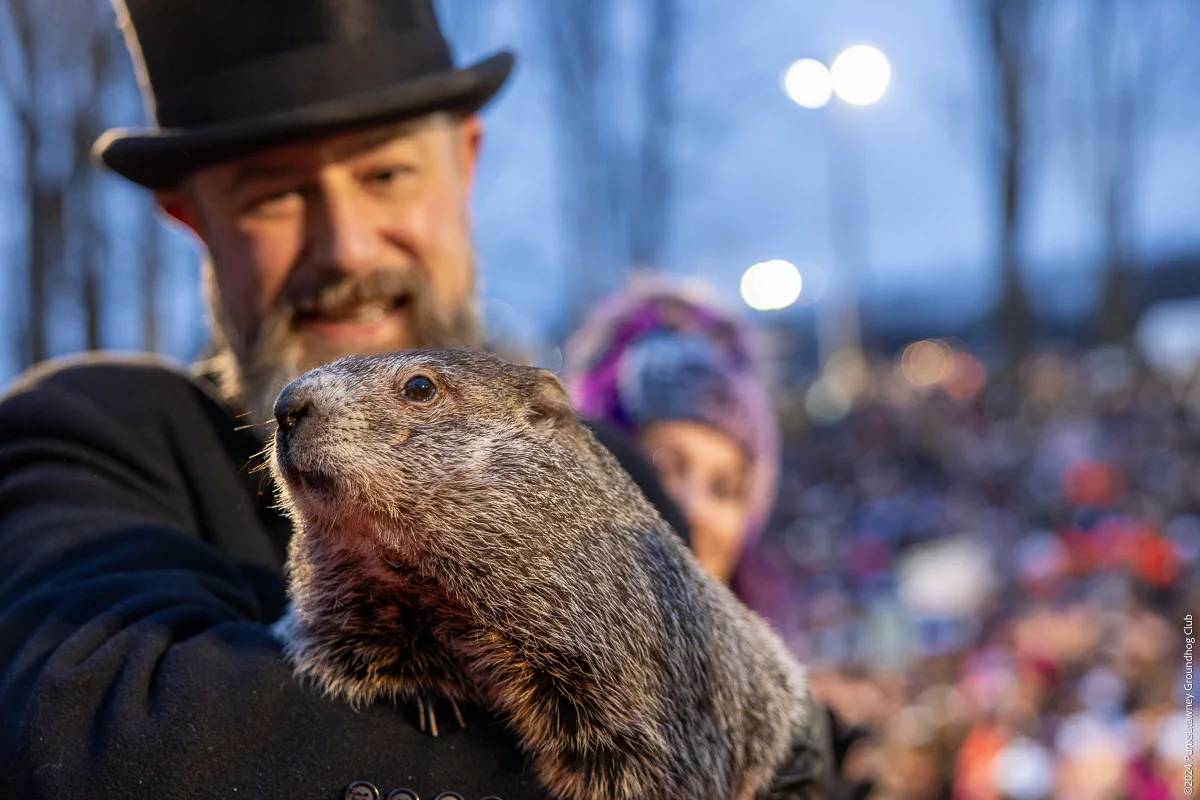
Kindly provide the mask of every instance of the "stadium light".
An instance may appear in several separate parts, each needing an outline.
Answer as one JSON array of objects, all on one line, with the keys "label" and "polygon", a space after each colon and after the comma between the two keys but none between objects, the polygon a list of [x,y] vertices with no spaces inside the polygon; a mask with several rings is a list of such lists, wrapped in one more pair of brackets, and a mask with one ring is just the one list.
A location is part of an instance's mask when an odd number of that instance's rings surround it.
[{"label": "stadium light", "polygon": [[802,107],[810,109],[820,108],[827,104],[831,98],[834,90],[832,77],[828,68],[818,60],[804,57],[790,65],[783,75],[783,88],[788,97]]},{"label": "stadium light", "polygon": [[800,296],[803,284],[801,274],[793,263],[781,259],[774,259],[754,264],[746,269],[742,277],[740,287],[742,298],[753,309],[762,311],[783,309],[792,305]]},{"label": "stadium light", "polygon": [[863,106],[872,105],[880,100],[890,83],[891,69],[888,59],[878,48],[863,44],[849,47],[836,57],[830,69],[833,90],[841,100],[854,105]]}]

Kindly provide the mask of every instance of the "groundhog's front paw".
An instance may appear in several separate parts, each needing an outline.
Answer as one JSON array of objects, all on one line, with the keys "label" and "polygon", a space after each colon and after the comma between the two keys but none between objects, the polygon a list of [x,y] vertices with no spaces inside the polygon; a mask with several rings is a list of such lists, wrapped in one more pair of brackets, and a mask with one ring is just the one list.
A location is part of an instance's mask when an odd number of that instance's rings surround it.
[{"label": "groundhog's front paw", "polygon": [[[382,698],[414,710],[417,725],[422,732],[437,736],[447,718],[465,728],[465,721],[457,700],[469,697],[456,672],[450,674],[444,666],[424,662],[410,666],[407,659],[399,657],[396,649],[377,644],[364,650],[336,646],[334,642],[324,641],[303,622],[292,607],[271,628],[272,636],[283,644],[285,654],[297,677],[316,686],[326,694],[360,707]],[[423,676],[440,673],[444,680],[435,684]]]}]

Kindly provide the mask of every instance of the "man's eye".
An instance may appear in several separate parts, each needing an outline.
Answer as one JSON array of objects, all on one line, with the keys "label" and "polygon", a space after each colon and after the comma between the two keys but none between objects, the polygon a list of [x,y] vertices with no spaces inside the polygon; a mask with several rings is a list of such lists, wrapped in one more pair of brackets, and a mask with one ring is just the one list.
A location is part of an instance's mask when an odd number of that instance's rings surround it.
[{"label": "man's eye", "polygon": [[300,193],[296,190],[284,190],[260,196],[250,201],[246,208],[247,213],[258,216],[265,216],[282,213],[288,211],[292,204],[300,200]]},{"label": "man's eye", "polygon": [[368,173],[366,179],[368,183],[381,186],[386,186],[413,172],[412,168],[406,166],[399,165],[375,170]]}]

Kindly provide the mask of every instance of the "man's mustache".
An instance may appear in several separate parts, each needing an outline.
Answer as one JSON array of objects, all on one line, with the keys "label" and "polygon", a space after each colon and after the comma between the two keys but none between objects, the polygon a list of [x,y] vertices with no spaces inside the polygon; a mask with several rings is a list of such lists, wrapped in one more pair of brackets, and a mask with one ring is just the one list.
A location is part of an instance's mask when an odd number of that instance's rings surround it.
[{"label": "man's mustache", "polygon": [[422,308],[425,304],[429,288],[423,273],[420,269],[379,269],[363,275],[349,275],[339,272],[325,272],[306,275],[287,286],[275,310],[276,314],[285,314],[294,322],[317,317],[336,319],[349,316],[362,306],[375,304],[384,306],[387,311],[403,308]]}]

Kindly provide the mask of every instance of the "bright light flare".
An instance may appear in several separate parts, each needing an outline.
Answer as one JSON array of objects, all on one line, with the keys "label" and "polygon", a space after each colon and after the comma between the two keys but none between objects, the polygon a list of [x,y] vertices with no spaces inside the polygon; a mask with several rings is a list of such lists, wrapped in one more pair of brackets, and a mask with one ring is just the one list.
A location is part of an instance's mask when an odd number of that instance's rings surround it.
[{"label": "bright light flare", "polygon": [[783,78],[783,87],[786,94],[796,103],[804,108],[813,109],[821,108],[828,103],[834,91],[833,80],[829,69],[821,62],[809,57],[795,61],[785,72]]},{"label": "bright light flare", "polygon": [[888,60],[882,52],[873,46],[863,44],[850,47],[840,53],[834,61],[830,70],[833,90],[844,101],[853,105],[867,106],[875,103],[882,97],[890,82],[891,68]]},{"label": "bright light flare", "polygon": [[740,287],[742,297],[748,306],[759,311],[784,309],[793,304],[801,294],[803,282],[799,270],[790,262],[780,259],[774,259],[754,264],[748,268],[742,276]]}]

